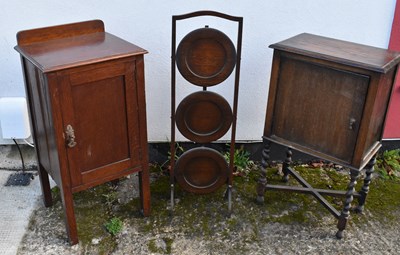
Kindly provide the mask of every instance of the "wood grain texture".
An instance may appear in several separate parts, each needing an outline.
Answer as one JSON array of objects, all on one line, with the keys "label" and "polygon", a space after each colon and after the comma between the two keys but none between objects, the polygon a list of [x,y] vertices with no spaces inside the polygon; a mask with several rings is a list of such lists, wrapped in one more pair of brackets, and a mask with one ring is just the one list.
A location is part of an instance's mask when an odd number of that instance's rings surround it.
[{"label": "wood grain texture", "polygon": [[104,32],[104,25],[103,21],[99,20],[90,20],[92,21],[87,21],[54,26],[27,30],[21,31],[17,33],[17,41],[18,45],[26,45],[31,44],[48,41],[50,40],[61,39],[69,37],[75,37],[80,35],[91,34],[99,32]]},{"label": "wood grain texture", "polygon": [[384,73],[397,65],[400,54],[399,52],[373,47],[335,39],[315,35],[306,33],[303,33],[278,43],[270,45],[270,47],[278,50],[311,56],[315,58],[323,59],[331,61],[343,63],[343,64],[369,70]]},{"label": "wood grain texture", "polygon": [[[104,24],[100,21],[85,22],[19,32],[16,49],[21,55],[33,131],[37,154],[45,205],[50,206],[52,202],[47,173],[51,175],[60,188],[68,236],[71,244],[79,242],[73,204],[73,193],[122,177],[139,171],[141,203],[144,216],[150,214],[150,195],[147,150],[146,111],[144,85],[144,72],[143,55],[146,51],[104,31]],[[71,146],[69,142],[72,132],[75,144]]]},{"label": "wood grain texture", "polygon": [[356,169],[362,169],[379,149],[382,135],[385,117],[397,67],[400,60],[400,53],[328,38],[307,34],[301,34],[271,46],[274,50],[274,54],[264,134],[265,138],[283,145],[291,147],[306,153]]},{"label": "wood grain texture", "polygon": [[33,63],[44,73],[62,70],[80,65],[85,65],[97,63],[107,60],[116,59],[137,55],[145,54],[147,51],[135,45],[129,43],[124,40],[106,32],[98,32],[96,33],[80,35],[73,37],[69,37],[31,44],[19,45],[14,48]]},{"label": "wood grain texture", "polygon": [[[338,220],[336,238],[341,239],[349,218],[351,206],[354,197],[358,197],[360,206],[357,210],[361,213],[369,188],[370,178],[375,160],[375,156],[380,147],[387,108],[400,58],[400,53],[308,34],[301,34],[270,46],[274,49],[274,53],[263,140],[265,146],[262,155],[262,164],[257,189],[257,201],[261,204],[264,200],[264,193],[266,189],[306,193],[311,194]],[[291,148],[321,159],[350,168],[350,181],[346,191],[339,192],[328,189],[315,189],[289,166],[291,162]],[[266,169],[268,165],[270,141],[288,147],[287,157],[283,165],[283,181],[287,182],[290,175],[303,187],[267,184]],[[343,208],[340,213],[321,195],[345,196]],[[360,193],[355,192],[355,187],[359,173],[366,165],[366,177]]]},{"label": "wood grain texture", "polygon": [[[350,163],[351,161],[364,105],[364,101],[368,88],[369,77],[362,75],[328,68],[288,58],[281,58],[281,70],[285,75],[281,76],[277,85],[276,100],[275,110],[272,131],[274,135],[302,145],[308,148],[328,154]],[[351,119],[354,119],[353,127],[349,128]]]}]

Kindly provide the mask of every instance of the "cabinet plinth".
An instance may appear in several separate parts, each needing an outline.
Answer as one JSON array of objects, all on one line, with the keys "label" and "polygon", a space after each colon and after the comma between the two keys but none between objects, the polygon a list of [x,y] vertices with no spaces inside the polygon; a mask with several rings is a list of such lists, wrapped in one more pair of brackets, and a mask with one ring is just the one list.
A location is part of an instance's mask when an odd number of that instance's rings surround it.
[{"label": "cabinet plinth", "polygon": [[[380,147],[383,132],[386,113],[400,57],[400,53],[383,49],[348,42],[304,33],[270,46],[274,51],[264,132],[263,168],[258,187],[258,200],[262,202],[265,189],[279,189],[313,194],[335,217],[339,218],[339,231],[337,236],[340,238],[345,227],[349,211],[349,204],[353,199],[353,195],[359,198],[359,208],[363,206],[366,196],[366,192],[354,192],[354,185],[360,170],[367,168],[366,186],[368,187],[375,160],[375,156]],[[345,206],[341,214],[328,204],[321,195],[338,195],[338,193],[314,189],[289,167],[292,153],[292,149],[338,164],[351,168],[351,179],[348,190],[340,195],[346,196]],[[268,163],[270,142],[277,143],[288,147],[288,155],[284,168],[284,180],[287,181],[289,175],[293,175],[305,188],[284,188],[266,184],[265,169]]]},{"label": "cabinet plinth", "polygon": [[95,20],[58,26],[22,31],[17,34],[18,45],[14,48],[21,54],[22,65],[37,156],[39,173],[45,205],[49,207],[52,203],[48,175],[52,177],[61,191],[69,240],[72,245],[78,242],[78,236],[74,213],[72,194],[115,179],[137,172],[139,177],[142,210],[144,215],[150,214],[150,200],[147,144],[146,113],[144,79],[144,55],[147,51],[104,31],[104,23],[99,20]]}]

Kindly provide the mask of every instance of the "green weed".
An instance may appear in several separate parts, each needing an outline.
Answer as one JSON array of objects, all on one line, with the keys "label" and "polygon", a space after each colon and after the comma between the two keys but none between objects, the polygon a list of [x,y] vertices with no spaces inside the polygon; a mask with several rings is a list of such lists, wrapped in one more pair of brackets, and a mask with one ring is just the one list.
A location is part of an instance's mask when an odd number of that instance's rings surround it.
[{"label": "green weed", "polygon": [[[242,145],[240,148],[234,150],[234,158],[235,174],[237,175],[244,176],[248,175],[251,170],[255,167],[255,163],[250,159],[250,152],[246,151]],[[229,150],[223,154],[224,157],[229,164],[230,160],[230,152]],[[229,144],[228,147],[230,147]]]},{"label": "green weed", "polygon": [[383,179],[398,179],[398,173],[400,173],[400,149],[395,149],[397,150],[384,151],[382,154],[378,155],[376,162],[376,171],[380,174]]},{"label": "green weed", "polygon": [[123,223],[120,218],[115,217],[110,220],[110,221],[105,224],[105,228],[106,228],[108,232],[114,236],[121,232],[123,228]]}]

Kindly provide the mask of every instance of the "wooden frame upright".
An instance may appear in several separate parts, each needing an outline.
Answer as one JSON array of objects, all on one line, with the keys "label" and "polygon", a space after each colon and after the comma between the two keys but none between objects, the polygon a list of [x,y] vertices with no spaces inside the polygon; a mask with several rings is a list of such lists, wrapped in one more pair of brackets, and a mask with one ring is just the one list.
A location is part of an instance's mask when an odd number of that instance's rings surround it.
[{"label": "wooden frame upright", "polygon": [[[231,194],[233,175],[233,168],[234,170],[233,160],[235,147],[236,121],[237,117],[238,97],[239,85],[241,52],[242,42],[243,18],[241,17],[232,16],[213,11],[199,11],[181,15],[176,15],[172,16],[172,32],[171,55],[171,140],[170,151],[171,155],[170,166],[171,201],[171,208],[173,208],[174,204],[175,167],[176,161],[175,162],[176,148],[176,94],[176,55],[177,51],[176,36],[177,21],[203,16],[212,16],[232,21],[238,24],[236,49],[234,91],[232,113],[231,135],[230,146],[230,162],[228,168],[228,177],[226,181],[227,185],[228,207],[230,213],[231,209]],[[207,90],[207,86],[203,86],[203,91]]]}]

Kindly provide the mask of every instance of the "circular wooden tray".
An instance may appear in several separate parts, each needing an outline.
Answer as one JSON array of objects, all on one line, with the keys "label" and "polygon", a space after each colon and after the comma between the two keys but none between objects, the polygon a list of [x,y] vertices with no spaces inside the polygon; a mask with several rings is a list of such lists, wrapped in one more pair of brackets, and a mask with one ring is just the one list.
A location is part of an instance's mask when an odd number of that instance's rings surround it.
[{"label": "circular wooden tray", "polygon": [[232,111],[230,105],[223,97],[216,93],[208,91],[200,91],[191,94],[183,99],[179,105],[176,112],[176,124],[179,130],[185,137],[194,142],[205,143],[217,140],[225,134],[230,128],[233,118]]},{"label": "circular wooden tray", "polygon": [[218,151],[208,148],[202,147],[200,148],[195,148],[188,151],[181,155],[177,161],[175,167],[175,177],[180,187],[189,192],[200,194],[210,193],[215,191],[225,183],[227,182],[228,174],[228,165],[225,159]]},{"label": "circular wooden tray", "polygon": [[176,53],[176,61],[178,69],[184,78],[188,81],[199,86],[212,86],[220,83],[226,79],[232,72],[236,63],[236,50],[231,40],[225,34],[218,30],[210,28],[203,28],[192,31],[183,38],[178,47]]}]

